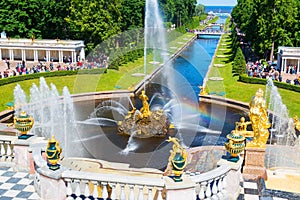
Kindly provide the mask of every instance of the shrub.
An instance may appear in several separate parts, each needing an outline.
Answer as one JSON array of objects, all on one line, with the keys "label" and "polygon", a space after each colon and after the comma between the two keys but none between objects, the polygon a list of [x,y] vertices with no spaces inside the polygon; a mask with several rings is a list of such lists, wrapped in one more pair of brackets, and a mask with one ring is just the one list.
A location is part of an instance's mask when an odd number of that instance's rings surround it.
[{"label": "shrub", "polygon": [[[246,76],[248,75],[240,75],[239,77],[239,81],[242,82],[252,84],[259,84],[266,85],[267,81],[266,79],[251,77]],[[300,86],[290,84],[283,82],[274,81],[274,85],[280,88],[297,92],[300,92]]]},{"label": "shrub", "polygon": [[37,79],[43,76],[43,77],[47,78],[46,77],[65,76],[69,76],[79,74],[99,74],[106,73],[107,69],[106,68],[102,68],[100,69],[91,69],[73,70],[67,70],[50,72],[34,73],[35,74],[22,75],[11,77],[0,79],[0,86],[4,85],[21,81],[29,80],[33,79]]}]

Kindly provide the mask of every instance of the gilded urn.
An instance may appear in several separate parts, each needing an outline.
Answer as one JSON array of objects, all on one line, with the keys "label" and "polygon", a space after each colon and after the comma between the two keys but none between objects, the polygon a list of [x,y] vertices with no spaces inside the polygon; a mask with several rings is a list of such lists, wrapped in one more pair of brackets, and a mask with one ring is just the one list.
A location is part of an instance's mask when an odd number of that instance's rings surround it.
[{"label": "gilded urn", "polygon": [[230,156],[228,159],[229,161],[236,162],[239,160],[239,154],[244,150],[245,146],[245,137],[243,135],[235,134],[234,130],[233,132],[227,135],[228,140],[229,140],[228,142],[224,144],[227,151],[229,152]]},{"label": "gilded urn", "polygon": [[49,169],[54,170],[56,170],[60,168],[60,164],[59,166],[58,162],[60,159],[60,155],[62,151],[61,147],[59,145],[58,141],[52,135],[52,138],[48,140],[48,144],[46,150],[46,155],[48,163]]},{"label": "gilded urn", "polygon": [[14,117],[14,126],[19,132],[20,130],[21,136],[20,134],[19,139],[26,139],[33,135],[27,135],[27,133],[32,127],[34,123],[34,119],[24,111],[22,111],[19,115]]},{"label": "gilded urn", "polygon": [[181,182],[182,180],[181,176],[185,167],[186,167],[186,159],[180,154],[182,153],[177,152],[173,158],[171,162],[172,164],[172,169],[173,175],[174,173],[173,180],[176,182]]}]

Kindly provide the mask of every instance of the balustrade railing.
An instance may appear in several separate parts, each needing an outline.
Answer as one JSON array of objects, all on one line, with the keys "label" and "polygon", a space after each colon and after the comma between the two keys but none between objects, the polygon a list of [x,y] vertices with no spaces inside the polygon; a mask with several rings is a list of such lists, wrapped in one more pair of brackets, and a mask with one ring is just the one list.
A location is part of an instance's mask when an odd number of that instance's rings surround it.
[{"label": "balustrade railing", "polygon": [[62,177],[66,183],[67,187],[67,199],[88,199],[89,197],[115,200],[115,199],[122,200],[163,200],[163,195],[164,183],[163,176],[157,177],[152,177],[133,175],[127,175],[99,173],[84,172],[72,171],[65,171],[62,173]]},{"label": "balustrade railing", "polygon": [[192,173],[190,177],[196,184],[196,199],[204,200],[205,199],[220,199],[224,200],[228,198],[227,196],[228,196],[226,189],[225,191],[226,184],[225,179],[224,179],[230,170],[230,166],[226,165],[221,165],[221,166],[208,172],[202,174],[196,175],[192,175]]},{"label": "balustrade railing", "polygon": [[13,162],[14,158],[14,154],[13,147],[14,149],[13,141],[16,140],[16,137],[12,136],[1,136],[0,143],[0,161],[3,162]]}]

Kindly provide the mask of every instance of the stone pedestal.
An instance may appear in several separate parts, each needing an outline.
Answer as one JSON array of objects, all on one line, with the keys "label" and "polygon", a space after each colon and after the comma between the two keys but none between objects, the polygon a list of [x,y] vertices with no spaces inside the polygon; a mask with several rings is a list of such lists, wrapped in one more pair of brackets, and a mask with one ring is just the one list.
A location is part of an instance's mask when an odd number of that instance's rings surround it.
[{"label": "stone pedestal", "polygon": [[56,199],[58,200],[62,199],[66,199],[67,194],[67,190],[66,185],[64,181],[61,177],[62,172],[66,170],[65,168],[54,171],[51,170],[47,167],[42,167],[37,170],[40,175],[39,178],[39,185],[35,186],[40,188],[40,194],[41,199],[47,199],[52,200]]},{"label": "stone pedestal", "polygon": [[34,136],[24,140],[22,139],[15,140],[13,143],[14,147],[13,151],[14,151],[15,158],[14,159],[15,165],[14,169],[17,171],[31,172],[30,173],[30,174],[34,174],[34,166],[33,161],[32,154],[31,150],[30,145],[36,143],[36,142],[40,142],[44,139],[42,138]]},{"label": "stone pedestal", "polygon": [[218,166],[225,165],[229,165],[231,169],[225,177],[224,179],[225,185],[225,189],[227,192],[228,198],[229,200],[233,200],[238,199],[239,195],[240,195],[241,189],[240,183],[242,179],[241,166],[242,168],[243,159],[241,158],[236,162],[231,162],[225,159],[220,159],[220,160],[217,164]]},{"label": "stone pedestal", "polygon": [[247,180],[256,180],[259,178],[264,178],[264,180],[267,180],[267,176],[266,169],[264,164],[264,160],[265,154],[266,149],[264,148],[246,147],[245,150],[246,151],[245,158],[245,164],[243,168],[243,178]]},{"label": "stone pedestal", "polygon": [[183,174],[182,179],[184,180],[181,182],[173,182],[175,181],[168,177],[165,177],[166,193],[166,200],[183,199],[195,199],[196,197],[195,187],[195,183],[190,179],[187,176],[186,178]]}]

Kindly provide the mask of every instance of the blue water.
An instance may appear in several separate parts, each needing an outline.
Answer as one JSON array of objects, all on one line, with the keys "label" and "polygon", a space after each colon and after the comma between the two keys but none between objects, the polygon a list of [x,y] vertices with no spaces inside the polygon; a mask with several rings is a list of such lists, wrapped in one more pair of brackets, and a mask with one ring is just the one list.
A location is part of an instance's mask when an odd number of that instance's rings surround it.
[{"label": "blue water", "polygon": [[[219,36],[215,38],[202,39],[198,39],[191,45],[175,60],[173,68],[178,72],[175,76],[175,80],[182,80],[174,84],[179,84],[175,87],[181,89],[178,91],[182,91],[182,95],[185,97],[192,96],[197,96],[200,91],[199,86],[202,85],[210,64],[219,40]],[[193,87],[193,94],[187,92],[187,87]]]},{"label": "blue water", "polygon": [[207,13],[211,11],[215,13],[231,13],[234,6],[205,6],[205,12]]}]

